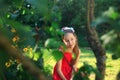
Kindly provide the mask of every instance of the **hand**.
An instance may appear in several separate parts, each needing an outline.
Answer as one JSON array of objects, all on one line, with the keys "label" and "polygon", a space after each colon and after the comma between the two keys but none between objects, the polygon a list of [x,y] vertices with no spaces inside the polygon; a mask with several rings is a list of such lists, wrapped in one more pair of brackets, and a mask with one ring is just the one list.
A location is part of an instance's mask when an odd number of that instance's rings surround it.
[{"label": "hand", "polygon": [[64,79],[62,80],[66,80],[68,79]]},{"label": "hand", "polygon": [[63,46],[60,46],[58,50],[61,52],[64,52],[64,50]]},{"label": "hand", "polygon": [[74,80],[72,78],[69,80]]},{"label": "hand", "polygon": [[81,72],[82,77],[85,77],[85,73],[83,72]]},{"label": "hand", "polygon": [[73,71],[76,72],[78,71],[78,67],[77,69],[76,65],[73,65]]},{"label": "hand", "polygon": [[65,77],[61,80],[67,80]]}]

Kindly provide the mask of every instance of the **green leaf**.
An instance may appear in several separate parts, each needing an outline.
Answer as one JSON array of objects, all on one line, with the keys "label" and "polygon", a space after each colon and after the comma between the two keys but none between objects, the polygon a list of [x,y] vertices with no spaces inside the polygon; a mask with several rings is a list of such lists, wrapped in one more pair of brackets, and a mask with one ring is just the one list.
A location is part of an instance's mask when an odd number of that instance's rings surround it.
[{"label": "green leaf", "polygon": [[44,45],[45,45],[46,48],[55,48],[55,49],[60,47],[61,43],[61,42],[54,39],[55,38],[51,38],[46,40]]},{"label": "green leaf", "polygon": [[114,30],[111,31],[101,37],[101,40],[103,40],[103,45],[104,47],[109,44],[113,41],[114,41],[117,36],[116,35],[114,31]]},{"label": "green leaf", "polygon": [[110,7],[109,10],[104,12],[103,15],[103,16],[107,16],[107,17],[112,19],[115,20],[119,17],[120,17],[118,12],[116,12],[114,7]]},{"label": "green leaf", "polygon": [[91,26],[94,27],[95,27],[106,22],[108,22],[108,18],[106,17],[100,17],[96,18],[93,22],[92,20]]},{"label": "green leaf", "polygon": [[[12,42],[12,39],[15,35],[19,37],[19,39],[18,44],[19,48],[25,48],[23,47],[30,46],[31,45],[32,47],[35,43],[35,39],[33,37],[32,28],[30,26],[24,25],[16,21],[12,20],[10,20],[6,19],[6,23],[7,21],[6,25],[7,24],[10,26],[6,26],[1,29],[2,33],[7,36],[10,41]],[[15,28],[16,32],[17,33],[12,33],[11,30],[13,28]]]},{"label": "green leaf", "polygon": [[4,71],[6,66],[5,65],[5,64],[8,60],[10,57],[11,56],[7,55],[7,52],[3,51],[1,47],[0,50],[0,78],[3,78],[4,76],[3,70]]}]

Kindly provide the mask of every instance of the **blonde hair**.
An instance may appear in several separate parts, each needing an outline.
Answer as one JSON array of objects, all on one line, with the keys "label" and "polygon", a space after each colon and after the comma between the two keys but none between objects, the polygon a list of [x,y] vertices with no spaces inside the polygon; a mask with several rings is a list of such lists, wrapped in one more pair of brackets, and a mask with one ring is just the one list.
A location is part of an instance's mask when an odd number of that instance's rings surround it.
[{"label": "blonde hair", "polygon": [[75,33],[72,34],[76,37],[76,43],[73,49],[73,53],[74,52],[76,57],[73,61],[73,66],[76,62],[78,57],[79,54],[80,56],[80,50],[78,44],[78,39]]}]

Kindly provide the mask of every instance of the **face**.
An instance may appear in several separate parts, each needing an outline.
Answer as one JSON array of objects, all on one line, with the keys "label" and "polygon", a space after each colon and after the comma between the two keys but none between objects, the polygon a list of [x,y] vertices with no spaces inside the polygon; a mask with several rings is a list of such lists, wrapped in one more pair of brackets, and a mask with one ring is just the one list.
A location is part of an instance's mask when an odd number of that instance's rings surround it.
[{"label": "face", "polygon": [[64,42],[67,48],[73,49],[76,44],[76,37],[72,34],[74,33],[66,33],[63,38],[63,42]]}]

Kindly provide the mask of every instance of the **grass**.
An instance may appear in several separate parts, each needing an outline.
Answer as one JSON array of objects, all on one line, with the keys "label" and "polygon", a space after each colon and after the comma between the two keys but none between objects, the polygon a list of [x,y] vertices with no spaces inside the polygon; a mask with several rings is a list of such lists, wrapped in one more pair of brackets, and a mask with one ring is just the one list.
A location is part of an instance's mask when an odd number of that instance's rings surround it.
[{"label": "grass", "polygon": [[[120,59],[114,60],[113,61],[111,57],[112,53],[108,52],[106,54],[107,58],[106,63],[106,69],[105,80],[115,80],[117,74],[120,69]],[[96,61],[95,57],[93,53],[90,49],[81,48],[81,55],[79,61],[79,63],[78,67],[81,67],[83,64],[83,62],[86,62],[93,66],[95,69],[96,67]],[[56,58],[50,54],[52,54],[52,51],[45,50],[43,57],[44,59],[44,64],[45,70],[51,74],[52,74],[54,66],[56,62]],[[96,75],[92,74],[90,76],[90,80],[94,80],[95,76]],[[59,58],[59,54],[56,53],[56,56],[57,54]]]}]

